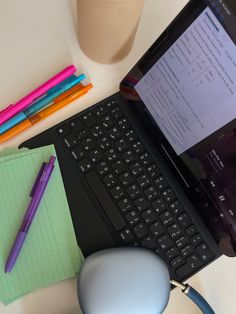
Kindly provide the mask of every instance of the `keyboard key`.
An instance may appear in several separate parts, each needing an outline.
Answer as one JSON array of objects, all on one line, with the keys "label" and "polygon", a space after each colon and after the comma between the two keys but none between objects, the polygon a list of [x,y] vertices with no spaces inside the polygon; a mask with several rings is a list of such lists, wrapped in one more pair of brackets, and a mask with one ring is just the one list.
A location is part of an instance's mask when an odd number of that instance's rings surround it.
[{"label": "keyboard key", "polygon": [[82,141],[82,144],[84,148],[84,150],[88,152],[89,151],[93,150],[96,146],[96,142],[90,137],[86,138],[86,139]]},{"label": "keyboard key", "polygon": [[133,230],[138,239],[140,239],[146,236],[148,232],[144,224],[142,223],[138,224],[137,226],[135,226]]},{"label": "keyboard key", "polygon": [[89,134],[88,130],[82,130],[78,132],[76,136],[78,141],[82,141],[84,139],[88,136],[89,136]]},{"label": "keyboard key", "polygon": [[140,176],[137,178],[137,181],[140,187],[143,189],[150,185],[151,183],[151,181],[146,174],[144,174]]},{"label": "keyboard key", "polygon": [[126,189],[128,190],[126,190],[131,199],[134,199],[140,195],[139,187],[135,184],[132,184],[131,186]]},{"label": "keyboard key", "polygon": [[168,183],[166,179],[162,176],[157,177],[154,181],[154,182],[157,187],[159,191],[161,191],[167,188],[168,187]]},{"label": "keyboard key", "polygon": [[124,139],[123,138],[113,144],[115,145],[115,146],[119,152],[123,152],[127,150],[129,147],[129,146],[128,142]]},{"label": "keyboard key", "polygon": [[148,236],[144,238],[141,242],[141,246],[144,248],[152,250],[156,247],[156,243],[154,239],[150,236]]},{"label": "keyboard key", "polygon": [[135,207],[140,211],[142,211],[148,208],[149,207],[149,203],[145,197],[143,196],[141,196],[137,198],[134,202]]},{"label": "keyboard key", "polygon": [[178,215],[182,213],[183,211],[184,210],[182,205],[179,200],[177,200],[175,201],[169,205],[170,208],[174,214],[175,215],[177,216]]},{"label": "keyboard key", "polygon": [[179,226],[175,223],[176,224],[171,225],[167,230],[172,239],[176,239],[181,236],[183,235],[183,234]]},{"label": "keyboard key", "polygon": [[88,155],[91,161],[95,164],[102,160],[103,159],[103,155],[99,152],[100,151],[96,149],[96,150],[93,151],[88,154],[90,155]]},{"label": "keyboard key", "polygon": [[136,156],[137,155],[141,153],[145,150],[145,148],[143,144],[140,140],[137,141],[132,144],[133,151],[135,152]]},{"label": "keyboard key", "polygon": [[90,172],[84,175],[85,179],[92,190],[101,206],[114,227],[116,231],[118,231],[126,227],[126,224],[118,209],[117,208],[109,195],[105,189],[102,183],[99,178],[95,172]]},{"label": "keyboard key", "polygon": [[60,126],[57,130],[57,134],[62,137],[64,137],[70,133],[71,133],[71,132],[70,128],[66,125],[64,125]]},{"label": "keyboard key", "polygon": [[212,260],[214,256],[213,254],[210,250],[208,246],[204,243],[203,243],[199,245],[196,249],[197,252],[203,262],[207,262],[211,260],[211,258]]},{"label": "keyboard key", "polygon": [[119,176],[119,178],[122,184],[125,186],[131,185],[133,182],[133,178],[129,172],[127,172],[123,173],[123,174]]},{"label": "keyboard key", "polygon": [[71,152],[72,157],[77,161],[81,159],[85,156],[81,148],[82,147],[77,146],[79,147],[75,147]]},{"label": "keyboard key", "polygon": [[153,250],[159,255],[161,254],[161,250],[157,247]]},{"label": "keyboard key", "polygon": [[99,162],[96,166],[96,169],[98,173],[102,176],[108,173],[110,169],[109,168],[108,164],[104,161],[101,161],[103,162]]},{"label": "keyboard key", "polygon": [[124,131],[126,131],[131,128],[130,124],[126,118],[125,117],[121,119],[117,122],[117,123],[121,130]]},{"label": "keyboard key", "polygon": [[122,154],[122,158],[123,157],[125,163],[128,164],[129,164],[135,161],[136,159],[136,155],[130,150],[128,150]]},{"label": "keyboard key", "polygon": [[83,130],[84,127],[82,122],[80,118],[77,118],[73,120],[69,123],[69,125],[73,131],[77,133]]},{"label": "keyboard key", "polygon": [[82,120],[84,125],[89,128],[93,126],[97,123],[96,119],[93,115],[92,112],[88,112],[86,113],[81,116],[81,120]]},{"label": "keyboard key", "polygon": [[117,101],[116,99],[111,99],[107,101],[106,102],[106,106],[108,110],[110,110],[119,103]]},{"label": "keyboard key", "polygon": [[195,268],[199,267],[201,264],[201,263],[197,255],[195,254],[191,255],[191,256],[187,258],[187,263],[191,265],[190,266],[192,269]]},{"label": "keyboard key", "polygon": [[190,245],[185,246],[182,250],[181,248],[181,251],[182,255],[185,257],[186,257],[194,253],[194,248]]},{"label": "keyboard key", "polygon": [[153,163],[151,164],[146,168],[148,173],[150,176],[150,177],[154,179],[160,175],[160,170],[158,166],[155,164]]},{"label": "keyboard key", "polygon": [[121,211],[125,213],[131,210],[133,207],[131,203],[127,197],[123,198],[123,199],[119,201],[118,205]]},{"label": "keyboard key", "polygon": [[194,246],[196,246],[202,242],[203,242],[203,240],[200,234],[199,233],[197,234],[191,238],[191,241]]},{"label": "keyboard key", "polygon": [[142,174],[143,170],[142,165],[138,162],[134,162],[136,163],[132,164],[129,168],[131,172],[134,176],[138,176]]},{"label": "keyboard key", "polygon": [[117,181],[114,175],[112,174],[114,173],[110,173],[106,175],[103,179],[104,182],[107,187],[110,188],[114,186],[117,182]]},{"label": "keyboard key", "polygon": [[98,118],[100,118],[106,115],[107,113],[105,107],[100,105],[101,106],[96,107],[93,111],[94,115]]},{"label": "keyboard key", "polygon": [[114,126],[114,122],[112,118],[110,116],[106,116],[104,117],[100,120],[102,125],[105,129],[112,128],[110,127]]},{"label": "keyboard key", "polygon": [[188,245],[188,241],[189,242],[187,237],[185,236],[181,236],[180,238],[175,241],[175,243],[178,249],[181,249]]},{"label": "keyboard key", "polygon": [[114,119],[117,120],[122,117],[123,113],[120,107],[118,106],[114,106],[116,107],[113,107],[110,111],[111,114]]},{"label": "keyboard key", "polygon": [[169,212],[171,211],[166,211],[158,217],[160,218],[160,219],[163,225],[166,226],[174,222],[174,220],[171,213]]},{"label": "keyboard key", "polygon": [[158,215],[167,209],[167,207],[163,199],[161,198],[158,199],[153,202],[152,201],[152,206],[154,210]]},{"label": "keyboard key", "polygon": [[118,186],[113,187],[110,191],[111,194],[114,199],[117,200],[122,199],[120,198],[124,197],[124,192],[121,187],[122,186],[116,185]]},{"label": "keyboard key", "polygon": [[112,162],[114,162],[118,157],[118,155],[116,151],[114,151],[116,150],[112,148],[110,149],[104,153],[104,155],[107,161]]},{"label": "keyboard key", "polygon": [[148,152],[145,152],[141,154],[140,153],[139,158],[140,160],[144,166],[148,166],[149,164],[153,162],[153,160],[151,156]]},{"label": "keyboard key", "polygon": [[171,188],[169,188],[165,190],[164,191],[162,194],[163,198],[168,202],[171,202],[175,200],[176,198],[176,196],[174,192]]},{"label": "keyboard key", "polygon": [[173,245],[171,238],[167,235],[165,235],[163,236],[157,240],[158,243],[160,248],[163,250],[166,250],[170,249]]},{"label": "keyboard key", "polygon": [[140,247],[140,245],[138,241],[133,241],[128,245],[131,247]]},{"label": "keyboard key", "polygon": [[131,129],[129,130],[124,133],[127,139],[130,143],[134,142],[137,138],[137,135],[133,129]]},{"label": "keyboard key", "polygon": [[127,214],[126,215],[125,217],[128,223],[132,226],[137,224],[138,222],[139,224],[140,219],[136,211],[132,210],[134,211],[132,211]]},{"label": "keyboard key", "polygon": [[145,189],[144,193],[149,201],[153,201],[155,199],[159,196],[159,194],[155,186],[151,186],[149,187],[146,189]]},{"label": "keyboard key", "polygon": [[104,132],[101,126],[99,125],[96,126],[91,129],[91,133],[92,135],[96,140],[101,137],[104,136]]},{"label": "keyboard key", "polygon": [[83,174],[91,170],[92,170],[92,166],[89,160],[85,158],[81,160],[78,163],[79,168],[80,170]]},{"label": "keyboard key", "polygon": [[177,257],[173,260],[172,260],[170,264],[172,268],[176,269],[183,265],[185,262],[184,258],[180,256]]},{"label": "keyboard key", "polygon": [[120,232],[120,236],[121,240],[124,244],[127,244],[133,240],[134,240],[134,236],[130,230],[131,229],[125,228],[127,229],[122,230],[122,232]]},{"label": "keyboard key", "polygon": [[183,266],[178,269],[177,269],[176,273],[177,275],[181,280],[192,274],[200,268],[201,264],[200,260],[199,259],[196,254],[194,254],[187,258],[187,263]]},{"label": "keyboard key", "polygon": [[185,213],[181,214],[181,215],[177,217],[177,220],[180,224],[182,228],[186,228],[187,227],[192,223],[190,218],[187,213]]},{"label": "keyboard key", "polygon": [[156,217],[155,213],[151,210],[149,210],[145,211],[142,215],[142,217],[146,224],[150,224],[154,222],[155,220],[156,222]]},{"label": "keyboard key", "polygon": [[151,225],[149,229],[150,229],[151,232],[155,237],[159,237],[162,233],[163,235],[164,230],[162,226],[159,222],[155,222],[155,223]]},{"label": "keyboard key", "polygon": [[118,140],[121,136],[122,135],[120,131],[119,131],[117,127],[113,127],[113,128],[109,130],[109,136],[112,141]]},{"label": "keyboard key", "polygon": [[99,147],[103,150],[106,150],[110,148],[111,144],[110,140],[108,139],[109,138],[105,136],[105,137],[100,138],[97,143],[98,143]]},{"label": "keyboard key", "polygon": [[166,250],[165,255],[169,261],[171,260],[179,255],[179,252],[177,248],[175,247],[170,248],[167,252]]},{"label": "keyboard key", "polygon": [[67,148],[70,149],[74,147],[78,144],[78,142],[75,136],[75,135],[72,134],[64,138],[64,143]]},{"label": "keyboard key", "polygon": [[112,167],[115,173],[119,175],[125,172],[126,170],[126,168],[123,162],[119,160],[117,161],[116,162],[112,164]]},{"label": "keyboard key", "polygon": [[185,229],[185,232],[188,237],[192,237],[193,235],[197,233],[197,228],[193,225],[189,226],[189,227]]}]

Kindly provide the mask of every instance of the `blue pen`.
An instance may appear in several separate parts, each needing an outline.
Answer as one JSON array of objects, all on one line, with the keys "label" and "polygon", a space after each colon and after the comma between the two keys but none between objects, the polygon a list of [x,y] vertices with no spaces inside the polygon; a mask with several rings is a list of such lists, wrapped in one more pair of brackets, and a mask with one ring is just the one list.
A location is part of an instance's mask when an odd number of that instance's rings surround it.
[{"label": "blue pen", "polygon": [[68,83],[73,82],[76,78],[77,80],[77,76],[76,75],[72,75],[66,79],[54,87],[48,90],[47,93],[46,93],[41,97],[40,97],[41,99],[47,95],[48,95],[55,92],[57,90],[61,88]]},{"label": "blue pen", "polygon": [[30,116],[34,114],[42,109],[53,101],[54,99],[70,89],[74,86],[80,83],[86,76],[82,73],[79,77],[73,75],[73,76],[55,87],[49,90],[45,97],[42,98],[37,101],[23,111],[16,115],[12,118],[4,123],[0,126],[0,134],[2,134],[13,127],[26,119]]}]

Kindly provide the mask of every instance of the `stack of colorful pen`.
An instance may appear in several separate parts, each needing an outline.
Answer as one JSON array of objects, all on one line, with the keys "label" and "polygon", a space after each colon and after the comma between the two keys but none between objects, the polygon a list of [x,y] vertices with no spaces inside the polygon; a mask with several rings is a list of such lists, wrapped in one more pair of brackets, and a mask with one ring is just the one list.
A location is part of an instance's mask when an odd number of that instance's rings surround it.
[{"label": "stack of colorful pen", "polygon": [[66,68],[32,92],[17,102],[0,111],[0,143],[7,141],[28,128],[46,118],[50,115],[64,107],[83,95],[87,93],[89,89],[93,87],[91,83],[87,85],[83,85],[81,82],[85,77],[84,73],[78,76],[74,75],[76,71],[76,67],[72,65]]}]

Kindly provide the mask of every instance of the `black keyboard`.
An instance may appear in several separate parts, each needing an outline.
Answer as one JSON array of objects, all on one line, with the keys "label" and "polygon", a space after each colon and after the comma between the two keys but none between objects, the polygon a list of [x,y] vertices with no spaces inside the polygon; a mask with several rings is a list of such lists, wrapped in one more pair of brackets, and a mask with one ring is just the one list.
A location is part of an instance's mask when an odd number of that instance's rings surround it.
[{"label": "black keyboard", "polygon": [[97,105],[69,120],[58,128],[57,133],[74,162],[101,205],[114,230],[119,236],[121,243],[128,246],[139,246],[154,250],[161,255],[168,264],[172,276],[181,280],[192,274],[215,257],[203,239],[171,187],[159,167],[145,147],[134,128],[132,127],[116,99],[111,99],[104,103]]}]

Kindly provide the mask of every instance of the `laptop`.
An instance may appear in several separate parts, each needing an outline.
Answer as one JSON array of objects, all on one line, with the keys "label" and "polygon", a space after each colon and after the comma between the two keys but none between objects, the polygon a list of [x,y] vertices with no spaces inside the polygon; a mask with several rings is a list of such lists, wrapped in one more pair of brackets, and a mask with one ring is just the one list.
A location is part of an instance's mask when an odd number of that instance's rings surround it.
[{"label": "laptop", "polygon": [[57,153],[79,246],[85,256],[102,249],[120,246],[139,246],[158,252],[168,265],[172,279],[184,280],[196,273],[223,254],[235,257],[236,249],[236,110],[235,104],[236,98],[236,20],[235,16],[236,4],[231,1],[213,1],[191,0],[187,5],[121,82],[119,91],[98,103],[21,144],[21,147],[33,148],[54,143]]}]

